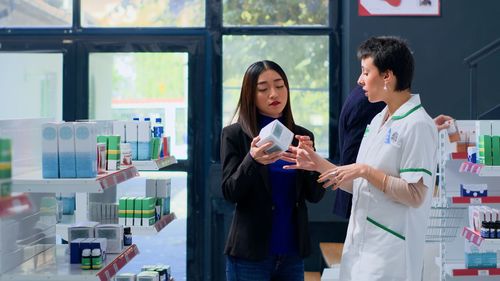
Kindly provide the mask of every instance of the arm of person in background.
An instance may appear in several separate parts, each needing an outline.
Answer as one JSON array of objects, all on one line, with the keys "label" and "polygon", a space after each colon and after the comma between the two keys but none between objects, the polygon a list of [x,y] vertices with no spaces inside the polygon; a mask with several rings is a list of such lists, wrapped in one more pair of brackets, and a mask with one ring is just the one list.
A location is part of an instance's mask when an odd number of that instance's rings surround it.
[{"label": "arm of person in background", "polygon": [[434,118],[434,122],[438,130],[439,131],[443,129],[447,129],[450,125],[450,121],[454,120],[453,119],[452,117],[445,115],[441,114]]}]

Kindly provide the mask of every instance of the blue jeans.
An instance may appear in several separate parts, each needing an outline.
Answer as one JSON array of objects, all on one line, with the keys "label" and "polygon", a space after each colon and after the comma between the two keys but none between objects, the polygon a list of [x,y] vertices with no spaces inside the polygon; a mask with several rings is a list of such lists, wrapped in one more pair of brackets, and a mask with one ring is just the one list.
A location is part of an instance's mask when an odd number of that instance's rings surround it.
[{"label": "blue jeans", "polygon": [[267,258],[261,261],[255,261],[229,256],[226,257],[226,275],[227,281],[304,281],[304,265],[303,261],[299,256],[295,255],[290,256],[286,255],[269,255]]}]

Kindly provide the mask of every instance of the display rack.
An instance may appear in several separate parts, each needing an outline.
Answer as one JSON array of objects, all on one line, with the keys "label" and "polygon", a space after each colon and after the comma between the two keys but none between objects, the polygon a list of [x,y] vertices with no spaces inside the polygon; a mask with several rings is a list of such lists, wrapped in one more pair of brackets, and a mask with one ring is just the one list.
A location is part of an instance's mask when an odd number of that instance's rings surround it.
[{"label": "display rack", "polygon": [[175,213],[171,213],[164,216],[158,221],[153,225],[149,226],[131,226],[132,235],[153,235],[158,233],[170,223],[174,220],[176,219],[176,217]]},{"label": "display rack", "polygon": [[27,195],[23,194],[14,195],[9,197],[0,198],[0,218],[10,217],[14,215],[23,213],[30,210],[32,206],[30,201]]},{"label": "display rack", "polygon": [[43,193],[60,192],[94,193],[102,193],[105,189],[118,184],[134,177],[139,176],[139,174],[135,166],[129,166],[117,171],[107,172],[106,174],[100,175],[96,178],[92,178],[50,179],[43,179],[40,171],[24,174],[16,177],[12,179],[12,189],[16,192],[39,192]]},{"label": "display rack", "polygon": [[167,156],[169,157],[164,157],[159,159],[151,160],[144,161],[134,160],[132,164],[140,171],[156,171],[173,164],[176,164],[177,162],[176,158],[173,156]]},{"label": "display rack", "polygon": [[[455,219],[443,216],[442,220],[446,223],[440,225],[444,227],[440,232],[440,234],[446,233],[448,226],[455,226],[455,230],[459,228],[463,238],[455,239],[456,235],[450,239],[443,239],[439,245],[439,257],[436,258],[436,262],[440,269],[440,280],[465,280],[469,281],[476,280],[497,280],[500,275],[500,268],[466,268],[465,264],[464,239],[477,244],[484,242],[480,235],[467,227],[469,223],[467,221],[467,207],[470,205],[495,204],[500,204],[500,196],[498,196],[498,180],[496,177],[500,176],[500,167],[490,166],[467,162],[467,158],[465,154],[451,153],[447,135],[443,129],[439,136],[439,174],[438,205],[446,209],[460,209],[464,210],[461,221],[454,222]],[[479,184],[487,184],[490,196],[482,197],[468,197],[460,196],[460,188],[461,184]],[[471,134],[475,134],[475,121],[460,120],[456,121],[459,128],[464,132],[469,130]],[[461,215],[457,213],[457,219]],[[486,243],[492,243],[492,241],[486,241]]]},{"label": "display rack", "polygon": [[82,270],[79,264],[69,264],[68,245],[56,245],[26,261],[14,269],[6,273],[0,277],[0,281],[38,281],[42,280],[61,281],[105,281],[112,280],[113,276],[131,260],[139,254],[139,250],[135,244],[133,244],[117,255],[108,254],[101,270]]},{"label": "display rack", "polygon": [[[158,221],[154,225],[148,226],[130,226],[133,235],[154,235],[158,233],[164,229],[167,225],[177,218],[175,213],[171,213],[164,216]],[[56,234],[60,236],[64,240],[68,241],[68,228],[73,224],[61,223],[56,224]]]},{"label": "display rack", "polygon": [[452,240],[456,238],[459,230],[463,223],[466,210],[465,208],[441,207],[432,207],[430,213],[428,226],[426,236],[426,242],[443,242]]}]

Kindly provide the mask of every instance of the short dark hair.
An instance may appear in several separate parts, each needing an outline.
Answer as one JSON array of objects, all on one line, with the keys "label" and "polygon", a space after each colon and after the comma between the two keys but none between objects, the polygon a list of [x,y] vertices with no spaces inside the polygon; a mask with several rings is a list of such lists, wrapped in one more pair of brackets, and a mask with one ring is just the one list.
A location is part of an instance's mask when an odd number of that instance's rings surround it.
[{"label": "short dark hair", "polygon": [[287,77],[283,69],[276,62],[266,60],[256,62],[249,66],[245,73],[242,84],[240,96],[234,116],[238,116],[237,122],[241,125],[246,134],[252,137],[258,136],[258,127],[256,99],[258,79],[263,72],[267,70],[275,70],[281,77],[287,90],[287,102],[282,113],[282,119],[286,127],[292,130],[294,123],[290,102],[290,90]]},{"label": "short dark hair", "polygon": [[373,63],[381,73],[390,69],[397,78],[397,83],[395,87],[395,91],[402,91],[407,89],[411,89],[411,85],[414,71],[414,58],[406,42],[402,39],[397,37],[382,36],[380,37],[372,37],[362,43],[358,48],[357,55],[358,59],[364,59],[370,56],[373,60]]}]

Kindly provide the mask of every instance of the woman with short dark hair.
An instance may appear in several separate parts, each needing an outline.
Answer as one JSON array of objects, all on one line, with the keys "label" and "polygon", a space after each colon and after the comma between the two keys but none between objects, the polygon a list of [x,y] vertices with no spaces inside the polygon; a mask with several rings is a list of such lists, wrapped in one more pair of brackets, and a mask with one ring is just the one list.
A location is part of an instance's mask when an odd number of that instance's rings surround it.
[{"label": "woman with short dark hair", "polygon": [[361,74],[357,80],[371,103],[383,101],[387,105],[379,114],[375,116],[367,127],[357,156],[356,163],[343,166],[335,166],[317,154],[307,146],[295,148],[284,159],[297,162],[285,168],[316,171],[321,173],[319,180],[324,183],[324,187],[340,188],[353,194],[351,213],[341,261],[340,281],[421,281],[422,275],[425,232],[434,184],[437,161],[437,130],[434,122],[421,105],[419,96],[411,93],[411,85],[414,69],[414,61],[410,50],[403,40],[393,37],[373,37],[362,43],[358,50],[358,57],[361,61]]}]

